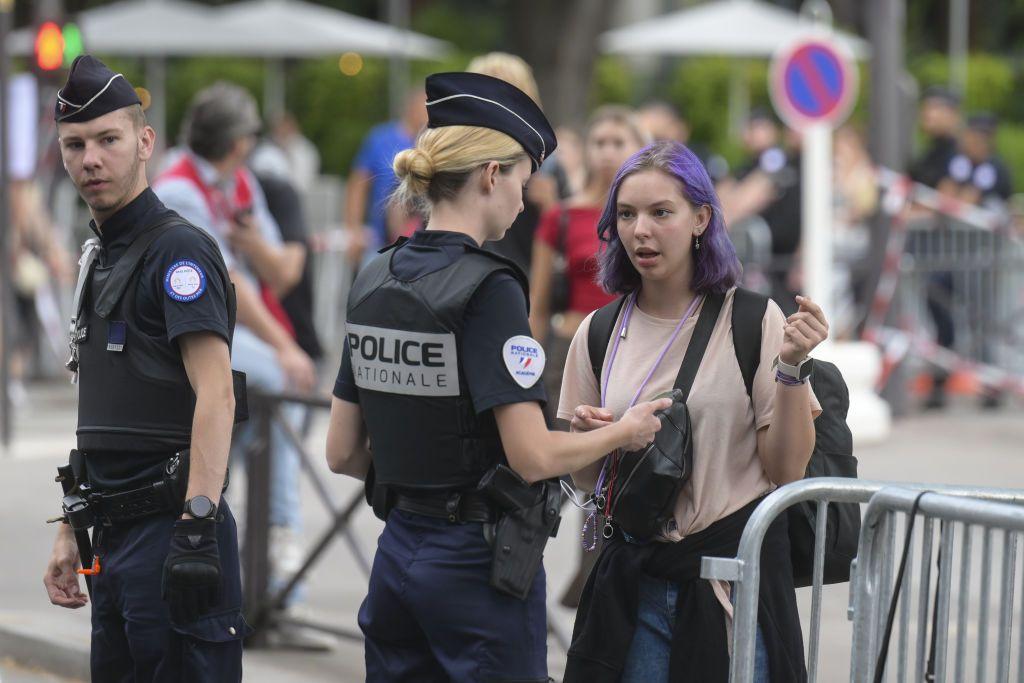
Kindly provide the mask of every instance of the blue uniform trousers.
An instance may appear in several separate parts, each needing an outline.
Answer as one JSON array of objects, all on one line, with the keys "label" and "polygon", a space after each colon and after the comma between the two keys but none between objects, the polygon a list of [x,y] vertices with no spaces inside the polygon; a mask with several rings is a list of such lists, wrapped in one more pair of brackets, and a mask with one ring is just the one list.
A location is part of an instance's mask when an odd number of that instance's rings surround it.
[{"label": "blue uniform trousers", "polygon": [[92,578],[92,633],[91,666],[92,680],[106,683],[225,682],[241,680],[242,640],[249,630],[241,614],[241,586],[236,524],[226,501],[222,501],[219,509],[218,540],[222,579],[221,602],[211,613],[192,623],[176,624],[171,621],[168,607],[161,595],[162,573],[176,515],[163,514],[103,529],[96,550],[100,556],[101,572]]},{"label": "blue uniform trousers", "polygon": [[452,524],[444,520],[393,510],[380,537],[370,579],[369,592],[359,612],[359,625],[365,636],[366,679],[368,683],[388,681],[446,682],[497,681],[508,682],[547,681],[545,575],[541,567],[526,601],[496,592],[489,584],[492,551],[484,537],[481,523]]}]

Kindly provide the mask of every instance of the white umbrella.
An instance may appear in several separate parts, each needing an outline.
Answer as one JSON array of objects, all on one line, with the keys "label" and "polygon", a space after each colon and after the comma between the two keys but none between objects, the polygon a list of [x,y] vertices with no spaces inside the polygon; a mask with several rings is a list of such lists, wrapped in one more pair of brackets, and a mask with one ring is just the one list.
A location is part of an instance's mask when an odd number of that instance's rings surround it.
[{"label": "white umbrella", "polygon": [[[97,54],[140,57],[157,56],[225,55],[263,57],[308,57],[352,51],[374,56],[386,55],[428,59],[439,57],[450,49],[450,45],[444,41],[300,0],[247,0],[215,9],[184,0],[124,0],[78,13],[77,20],[86,49]],[[26,55],[31,53],[34,36],[32,29],[22,29],[11,34],[9,51],[13,54]]]},{"label": "white umbrella", "polygon": [[257,55],[267,57],[306,57],[350,51],[372,56],[399,56],[414,59],[433,59],[444,55],[452,47],[447,42],[301,0],[246,0],[225,6],[216,11],[218,22],[228,28],[228,35],[224,36],[218,49],[222,53]]},{"label": "white umbrella", "polygon": [[[812,22],[799,14],[758,0],[717,0],[605,32],[601,37],[601,46],[605,52],[629,54],[698,55],[718,55],[742,57],[769,57],[781,46],[787,44],[812,27]],[[847,46],[856,57],[863,58],[869,55],[870,47],[867,42],[849,33],[834,31],[834,39]]]},{"label": "white umbrella", "polygon": [[[184,0],[126,0],[80,12],[76,18],[86,49],[91,52],[108,55],[141,57],[208,54],[223,40],[226,29],[217,19],[217,14],[211,8]],[[23,29],[10,34],[10,53],[24,55],[31,53],[34,36],[33,29]]]}]

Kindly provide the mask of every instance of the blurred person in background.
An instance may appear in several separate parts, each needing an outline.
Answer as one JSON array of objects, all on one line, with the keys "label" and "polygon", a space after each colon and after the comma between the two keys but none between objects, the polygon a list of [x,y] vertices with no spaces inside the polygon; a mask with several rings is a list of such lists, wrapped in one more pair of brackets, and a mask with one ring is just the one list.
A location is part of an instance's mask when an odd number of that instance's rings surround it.
[{"label": "blurred person in background", "polygon": [[[303,196],[309,193],[320,173],[320,156],[316,146],[304,136],[294,115],[286,111],[275,119],[270,128],[269,136],[265,142],[257,147],[252,156],[251,166],[255,167],[265,163],[277,167],[283,157],[290,185]],[[261,158],[264,153],[272,154],[276,148],[284,156],[264,161]],[[267,150],[268,145],[275,149]]]},{"label": "blurred person in background", "polygon": [[[785,144],[778,126],[768,109],[753,108],[744,127],[742,139],[748,159],[738,167],[732,179],[720,182],[718,186],[729,231],[751,230],[760,232],[767,226],[767,233],[761,238],[770,241],[770,263],[766,264],[769,293],[789,315],[795,312],[794,299],[798,286],[799,275],[797,258],[801,233],[801,189],[799,135],[787,130]],[[757,216],[764,222],[758,223],[748,220]]]},{"label": "blurred person in background", "polygon": [[[562,377],[562,371],[570,343],[581,321],[591,312],[612,299],[596,282],[598,253],[601,245],[597,232],[597,223],[607,200],[608,191],[616,172],[623,162],[644,145],[646,137],[631,109],[615,105],[606,105],[593,112],[588,123],[583,146],[585,184],[582,191],[549,210],[542,219],[533,247],[533,261],[530,273],[531,291],[530,323],[533,336],[544,344],[547,356],[543,379],[548,396],[558,395]],[[596,553],[581,553],[580,568],[561,599],[564,605],[572,607],[576,605]],[[555,421],[555,401],[550,401],[544,410],[549,425],[562,428]]]},{"label": "blurred person in background", "polygon": [[[607,200],[607,193],[616,171],[629,156],[642,147],[646,139],[631,109],[616,105],[607,105],[595,110],[588,122],[583,151],[586,183],[582,191],[549,210],[542,218],[533,246],[530,319],[534,337],[545,342],[548,353],[546,367],[555,383],[553,387],[556,391],[567,346],[583,317],[611,300],[596,282],[597,256],[600,246],[596,230],[597,222]],[[564,261],[563,283],[556,280],[559,260]],[[553,296],[562,300],[553,302]]]},{"label": "blurred person in background", "polygon": [[1007,212],[1007,202],[1013,191],[1012,177],[1006,165],[998,155],[995,148],[995,136],[999,122],[994,114],[983,112],[969,116],[958,140],[956,153],[949,158],[945,174],[937,186],[939,190],[962,201],[1002,213]]},{"label": "blurred person in background", "polygon": [[313,264],[309,254],[309,230],[298,187],[291,181],[291,168],[286,157],[279,151],[274,149],[251,161],[250,166],[256,177],[265,197],[268,209],[279,229],[283,242],[302,250],[305,256],[302,274],[298,282],[279,299],[294,329],[296,342],[317,364],[323,358],[323,351],[314,322]]},{"label": "blurred person in background", "polygon": [[[500,240],[486,242],[485,248],[512,260],[525,272],[530,272],[534,237],[542,212],[557,200],[557,183],[554,177],[544,172],[545,167],[551,168],[555,163],[554,156],[560,152],[556,152],[545,160],[540,172],[531,177],[524,196],[524,210],[518,215],[510,228]],[[523,59],[515,55],[501,52],[492,52],[472,59],[465,71],[491,76],[505,81],[527,94],[538,106],[542,106],[537,85],[531,68]]]},{"label": "blurred person in background", "polygon": [[833,300],[838,308],[831,313],[834,328],[838,331],[834,336],[841,336],[859,323],[856,306],[862,294],[863,279],[869,265],[864,261],[869,257],[870,241],[870,220],[878,209],[879,196],[878,181],[873,162],[864,144],[863,137],[857,129],[848,124],[835,131],[834,138],[833,176],[834,188],[833,199],[835,224],[833,230],[834,267],[833,278]]},{"label": "blurred person in background", "polygon": [[910,165],[909,175],[914,180],[930,187],[936,188],[941,180],[946,177],[949,160],[956,154],[958,145],[957,140],[962,124],[959,96],[944,86],[931,86],[924,91],[920,103],[918,118],[919,127],[926,140],[926,149]]},{"label": "blurred person in background", "polygon": [[[13,399],[19,402],[26,396],[23,383],[31,372],[31,366],[46,338],[59,339],[63,331],[63,324],[59,319],[59,310],[55,285],[62,288],[71,282],[73,258],[56,234],[56,226],[44,202],[38,185],[32,180],[13,180],[8,189],[11,206],[12,235],[11,248],[13,269],[12,278],[15,320],[11,358],[11,384],[9,388]],[[66,350],[58,346],[54,350],[59,354]]]},{"label": "blurred person in background", "polygon": [[653,141],[670,140],[686,144],[689,140],[691,131],[689,125],[675,105],[662,100],[651,100],[641,105],[637,110],[637,116],[639,125]]},{"label": "blurred person in background", "polygon": [[[979,112],[968,117],[957,143],[957,150],[948,160],[945,175],[938,183],[939,192],[1005,216],[1009,220],[1009,199],[1013,190],[1012,178],[1007,167],[995,150],[995,139],[998,123],[996,115],[986,112]],[[927,304],[936,326],[936,343],[945,348],[954,349],[957,333],[953,312],[954,303],[958,295],[981,297],[967,302],[967,314],[970,324],[975,353],[982,362],[993,363],[993,318],[1000,292],[996,269],[991,265],[973,276],[972,285],[950,271],[934,272],[928,280]],[[956,243],[969,251],[962,256],[975,259],[998,258],[999,235],[971,228],[969,240]],[[943,408],[946,403],[946,385],[949,373],[939,368],[933,374],[933,387],[923,406],[928,409]],[[983,386],[981,402],[982,408],[998,408],[1002,403],[1002,391]],[[958,282],[968,287],[970,292],[958,292]],[[944,219],[944,225],[954,228],[949,219]]]},{"label": "blurred person in background", "polygon": [[[914,181],[936,189],[949,173],[950,161],[958,152],[958,138],[963,123],[959,96],[944,86],[931,86],[922,93],[918,113],[918,124],[926,145],[925,150],[910,164],[909,175]],[[935,328],[936,343],[945,348],[952,347],[954,336],[951,300],[953,285],[953,274],[947,270],[932,272],[927,276],[925,297],[928,312]],[[927,258],[941,255],[931,253],[937,248],[934,239],[929,238],[933,228],[948,227],[948,220],[942,214],[919,206],[911,208],[911,224],[926,224],[928,229],[925,233],[915,229],[909,233],[908,250]],[[935,366],[932,371],[932,389],[924,404],[927,409],[942,408],[946,402],[945,389],[949,374],[943,367]]]},{"label": "blurred person in background", "polygon": [[272,126],[271,137],[275,144],[283,150],[288,160],[291,171],[291,182],[295,189],[304,195],[310,191],[320,172],[320,155],[317,148],[303,133],[295,116],[289,112],[284,112]]},{"label": "blurred person in background", "polygon": [[[240,86],[221,81],[195,94],[183,122],[184,154],[154,182],[155,191],[165,204],[214,237],[224,256],[238,299],[238,322],[232,348],[232,367],[247,373],[249,387],[272,395],[287,391],[309,392],[316,387],[316,376],[312,359],[295,341],[295,329],[279,301],[302,279],[306,250],[300,245],[283,243],[279,226],[271,215],[259,183],[245,166],[261,125],[254,98]],[[271,430],[270,552],[272,584],[282,584],[301,561],[301,502],[299,494],[300,456],[280,425],[274,424]],[[253,446],[259,430],[252,421],[237,430],[232,445],[233,459],[243,458]],[[280,412],[295,431],[299,429],[302,415],[298,405],[287,405]]]},{"label": "blurred person in background", "polygon": [[397,184],[392,164],[397,153],[413,146],[417,135],[427,122],[425,98],[422,88],[409,89],[406,96],[402,116],[397,120],[377,125],[365,137],[352,165],[346,184],[343,218],[348,240],[347,254],[350,266],[355,269],[374,256],[379,249],[407,231],[408,215],[387,201]]},{"label": "blurred person in background", "polygon": [[[563,200],[583,191],[586,181],[586,170],[584,160],[582,135],[574,128],[569,126],[558,126],[556,130],[556,135],[559,142],[559,147],[556,153],[558,163],[552,174],[556,177],[559,199]],[[540,170],[545,173],[545,167]]]}]

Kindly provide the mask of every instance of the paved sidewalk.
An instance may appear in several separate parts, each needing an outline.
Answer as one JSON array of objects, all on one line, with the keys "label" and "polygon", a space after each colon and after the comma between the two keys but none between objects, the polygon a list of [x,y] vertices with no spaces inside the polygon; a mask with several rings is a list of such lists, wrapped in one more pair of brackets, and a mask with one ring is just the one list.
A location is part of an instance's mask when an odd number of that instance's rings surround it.
[{"label": "paved sidewalk", "polygon": [[[41,582],[54,531],[42,521],[54,514],[59,496],[53,478],[56,465],[65,461],[74,437],[74,395],[66,385],[31,387],[29,399],[16,420],[19,435],[10,450],[0,454],[0,477],[6,492],[0,499],[0,547],[5,549],[0,590],[0,681],[30,683],[60,680],[26,670],[20,665],[34,663],[48,671],[79,680],[87,680],[88,611],[65,611],[48,604]],[[914,416],[897,423],[891,439],[885,445],[858,449],[861,477],[872,479],[1024,487],[1024,424],[1017,405],[996,413],[978,413],[972,403],[962,403],[947,413]],[[278,683],[363,680],[362,644],[342,641],[331,654],[246,650],[245,681]],[[307,608],[315,619],[356,630],[355,615],[365,591],[365,577],[343,543],[333,545],[309,577]],[[848,681],[850,625],[846,618],[847,585],[826,587],[823,619],[822,670],[820,682]],[[546,555],[550,603],[555,604],[575,566],[579,545],[579,514],[568,512]],[[381,525],[365,507],[356,517],[355,528],[359,547],[371,557]],[[307,541],[325,527],[327,516],[307,483],[305,516]],[[315,466],[324,474],[339,506],[360,487],[356,483],[330,474],[318,457]],[[552,643],[549,648],[550,673],[558,680],[564,667],[564,654]],[[573,613],[556,605],[551,608],[557,627],[570,633]],[[326,422],[321,415],[310,438],[312,453],[321,453]],[[238,494],[243,490],[239,476],[233,484],[231,500],[240,520],[243,516]],[[802,610],[809,606],[809,590],[799,590]],[[4,663],[5,658],[17,658],[18,669]]]}]

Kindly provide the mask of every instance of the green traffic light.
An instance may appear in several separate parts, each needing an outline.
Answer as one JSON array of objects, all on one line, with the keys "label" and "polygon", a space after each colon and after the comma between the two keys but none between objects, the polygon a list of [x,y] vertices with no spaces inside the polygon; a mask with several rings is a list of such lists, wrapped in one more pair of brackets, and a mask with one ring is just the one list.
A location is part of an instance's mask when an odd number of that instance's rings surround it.
[{"label": "green traffic light", "polygon": [[69,67],[76,57],[80,56],[84,51],[81,33],[77,24],[68,22],[62,26],[62,34],[64,42],[64,66]]}]

